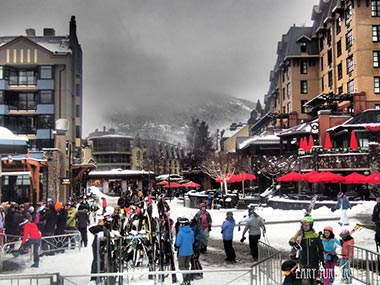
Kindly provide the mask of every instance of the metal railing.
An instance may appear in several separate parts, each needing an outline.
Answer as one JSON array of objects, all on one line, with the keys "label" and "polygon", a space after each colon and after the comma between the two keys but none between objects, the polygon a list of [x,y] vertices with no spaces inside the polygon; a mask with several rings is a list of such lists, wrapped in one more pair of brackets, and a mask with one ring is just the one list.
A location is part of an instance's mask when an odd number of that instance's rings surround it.
[{"label": "metal railing", "polygon": [[379,285],[380,283],[380,269],[379,265],[380,261],[380,253],[376,252],[357,246],[349,246],[349,252],[353,250],[353,256],[348,259],[348,264],[351,270],[352,278],[364,284]]},{"label": "metal railing", "polygon": [[[56,253],[63,252],[66,250],[73,250],[78,249],[79,251],[81,246],[80,239],[80,231],[67,231],[67,233],[63,235],[47,236],[41,238],[40,255],[52,255]],[[14,236],[10,235],[2,234],[2,246],[0,246],[0,272],[3,272],[3,267],[4,261],[13,258],[13,252],[20,248],[22,236]],[[29,251],[29,258],[32,259],[32,251]],[[5,242],[10,239],[12,241]]]},{"label": "metal railing", "polygon": [[61,277],[59,273],[45,273],[41,274],[28,274],[6,275],[0,275],[0,284],[5,285],[11,285],[15,284],[20,285],[26,284],[31,285],[35,284],[42,285],[57,285],[64,284],[63,278]]}]

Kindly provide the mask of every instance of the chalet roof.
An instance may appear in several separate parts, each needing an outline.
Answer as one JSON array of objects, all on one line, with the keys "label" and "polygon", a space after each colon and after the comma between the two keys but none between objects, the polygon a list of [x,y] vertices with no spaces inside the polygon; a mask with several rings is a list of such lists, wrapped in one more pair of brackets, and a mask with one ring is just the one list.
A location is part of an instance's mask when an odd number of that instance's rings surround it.
[{"label": "chalet roof", "polygon": [[343,129],[365,129],[367,125],[368,126],[373,126],[380,125],[380,110],[376,109],[368,109],[364,111],[347,120],[347,121],[340,125],[327,129],[328,132],[330,132],[334,133],[339,131]]},{"label": "chalet roof", "polygon": [[265,145],[272,144],[270,145],[279,144],[280,142],[280,138],[277,134],[273,133],[268,133],[266,134],[265,134],[254,136],[247,138],[239,143],[237,146],[237,149],[243,150],[252,145]]}]

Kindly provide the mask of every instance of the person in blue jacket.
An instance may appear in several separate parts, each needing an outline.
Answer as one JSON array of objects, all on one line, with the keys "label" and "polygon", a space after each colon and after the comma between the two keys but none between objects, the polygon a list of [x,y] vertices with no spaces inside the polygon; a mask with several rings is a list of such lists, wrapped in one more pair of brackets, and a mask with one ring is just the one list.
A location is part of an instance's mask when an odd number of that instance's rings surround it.
[{"label": "person in blue jacket", "polygon": [[340,192],[338,195],[338,201],[335,207],[334,211],[337,209],[341,209],[341,215],[340,220],[338,224],[341,226],[344,226],[349,225],[349,220],[347,214],[347,210],[352,208],[352,207],[345,192]]},{"label": "person in blue jacket", "polygon": [[[186,218],[181,218],[178,220],[179,224],[179,231],[176,240],[175,244],[178,249],[178,264],[180,270],[189,270],[191,257],[193,253],[194,234],[190,226],[190,221]],[[180,285],[189,285],[193,275],[187,273],[183,275],[183,283]]]},{"label": "person in blue jacket", "polygon": [[225,261],[232,262],[236,262],[236,256],[235,251],[233,247],[233,236],[235,225],[235,221],[233,217],[233,213],[229,210],[226,214],[226,218],[221,227],[222,236],[223,240],[224,248],[226,255]]},{"label": "person in blue jacket", "polygon": [[333,229],[331,226],[326,226],[323,233],[322,242],[324,250],[325,264],[323,275],[324,283],[322,284],[327,285],[333,284],[333,283],[335,279],[335,267],[338,259],[337,258],[337,250],[340,246],[340,242],[336,239],[334,234]]}]

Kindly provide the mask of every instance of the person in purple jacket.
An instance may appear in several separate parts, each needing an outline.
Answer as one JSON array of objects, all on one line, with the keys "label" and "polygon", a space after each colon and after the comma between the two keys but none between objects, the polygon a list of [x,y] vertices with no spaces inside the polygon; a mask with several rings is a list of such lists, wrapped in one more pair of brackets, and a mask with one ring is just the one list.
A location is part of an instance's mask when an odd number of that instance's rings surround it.
[{"label": "person in purple jacket", "polygon": [[[179,231],[176,240],[175,245],[178,249],[178,264],[180,270],[189,270],[191,257],[193,253],[194,234],[190,226],[190,221],[186,218],[178,218],[179,226]],[[190,285],[191,278],[191,274],[185,273],[183,275],[183,283],[180,285]]]},{"label": "person in purple jacket", "polygon": [[221,227],[222,236],[223,240],[224,248],[226,255],[225,261],[232,262],[232,263],[236,262],[236,256],[235,251],[233,247],[233,236],[235,225],[235,221],[233,217],[233,213],[229,210],[226,214],[226,218]]}]

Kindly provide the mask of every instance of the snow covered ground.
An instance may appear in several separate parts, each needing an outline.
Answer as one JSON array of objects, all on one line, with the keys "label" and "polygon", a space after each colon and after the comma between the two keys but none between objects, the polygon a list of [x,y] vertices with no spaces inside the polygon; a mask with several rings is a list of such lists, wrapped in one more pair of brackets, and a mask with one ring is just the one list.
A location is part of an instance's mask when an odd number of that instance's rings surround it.
[{"label": "snow covered ground", "polygon": [[[92,258],[91,246],[86,247],[79,251],[51,256],[45,256],[41,258],[40,264],[40,268],[30,268],[30,260],[20,258],[14,262],[21,263],[20,267],[12,272],[6,273],[18,273],[22,274],[35,273],[48,273],[59,272],[62,276],[75,275],[89,275]],[[288,240],[299,228],[299,220],[303,217],[304,211],[300,210],[280,210],[269,208],[257,208],[256,212],[268,222],[267,229],[267,238],[271,246],[284,251],[289,251]],[[228,210],[234,212],[234,217],[237,222],[243,218],[247,214],[247,210],[225,209],[218,210],[209,210],[213,219],[213,229],[210,233],[212,238],[217,239],[221,239],[220,226],[224,220]],[[324,226],[328,225],[332,226],[336,234],[339,234],[341,228],[338,224],[338,219],[327,221],[318,221],[318,219],[325,218],[339,218],[339,210],[333,213],[326,207],[324,207],[313,211],[312,215],[315,220],[314,227],[317,231],[323,230]],[[354,216],[371,216],[375,201],[370,201],[354,207],[348,213],[350,220],[349,230],[360,220]],[[357,245],[375,251],[374,232],[366,229],[362,229],[353,234]],[[169,203],[171,210],[171,216],[175,221],[177,217],[185,216],[190,218],[193,217],[197,210],[183,207],[183,200],[174,199]],[[218,274],[213,277],[213,284],[225,284],[226,280],[224,279],[223,274]],[[145,278],[130,281],[129,284],[153,284],[153,281],[149,280]],[[88,284],[89,277],[84,277],[74,279],[76,284]],[[234,242],[239,242],[242,232],[235,227]],[[195,285],[207,283],[205,279],[191,282]],[[93,236],[89,233],[89,246],[91,244]],[[285,223],[273,224],[269,223],[276,221],[282,221]],[[338,280],[333,284],[342,284]],[[225,268],[232,268],[229,264]],[[247,248],[248,250],[248,240],[246,240]],[[362,284],[357,282],[352,284]],[[235,264],[233,268],[237,268]],[[241,279],[239,284],[242,284]]]}]

